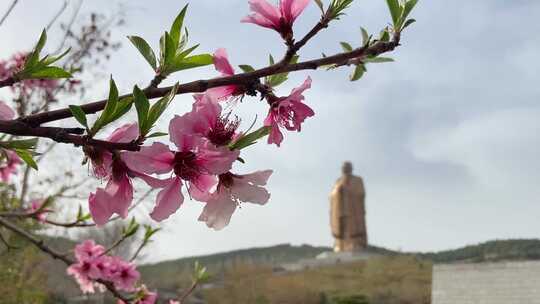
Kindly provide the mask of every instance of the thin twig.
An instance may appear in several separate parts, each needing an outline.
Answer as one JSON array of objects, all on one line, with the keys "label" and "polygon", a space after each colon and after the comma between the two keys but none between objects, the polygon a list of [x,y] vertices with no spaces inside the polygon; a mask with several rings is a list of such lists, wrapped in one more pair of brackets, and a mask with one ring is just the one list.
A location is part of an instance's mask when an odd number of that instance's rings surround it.
[{"label": "thin twig", "polygon": [[57,13],[51,20],[48,24],[46,28],[48,30],[52,27],[57,20],[63,13],[66,9],[68,5],[68,1],[66,0],[64,0],[64,2],[61,8]]},{"label": "thin twig", "polygon": [[[37,247],[43,252],[46,253],[55,259],[62,261],[67,265],[71,265],[75,263],[75,261],[71,259],[64,254],[58,252],[47,245],[43,240],[39,239],[33,235],[9,221],[4,219],[0,217],[0,225],[22,237],[30,242]],[[131,299],[127,298],[118,291],[111,282],[106,281],[102,280],[97,280],[95,281],[103,285],[117,298],[127,303],[132,303]]]},{"label": "thin twig", "polygon": [[18,0],[13,0],[11,4],[8,8],[8,9],[4,14],[0,20],[0,26],[2,25],[7,18],[11,13],[18,2]]}]

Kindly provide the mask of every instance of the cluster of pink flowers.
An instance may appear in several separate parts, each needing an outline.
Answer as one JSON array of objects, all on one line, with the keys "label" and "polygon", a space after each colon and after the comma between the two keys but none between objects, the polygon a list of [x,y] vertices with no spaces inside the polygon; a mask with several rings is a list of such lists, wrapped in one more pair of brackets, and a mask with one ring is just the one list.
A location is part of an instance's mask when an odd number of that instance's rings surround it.
[{"label": "cluster of pink flowers", "polygon": [[88,240],[83,242],[75,247],[75,255],[77,262],[67,268],[67,273],[75,278],[81,289],[84,293],[95,293],[95,287],[100,285],[95,281],[102,280],[112,282],[116,289],[128,292],[132,292],[136,290],[135,285],[141,276],[133,263],[127,262],[119,257],[113,256],[109,256],[105,254],[105,248],[91,240]]},{"label": "cluster of pink flowers", "polygon": [[[104,189],[100,188],[90,195],[89,202],[91,214],[98,225],[106,224],[114,212],[125,219],[133,199],[133,188],[131,178],[138,177],[145,181],[150,187],[161,189],[157,196],[155,205],[149,216],[156,221],[166,220],[180,208],[184,202],[183,188],[190,198],[206,203],[198,219],[217,231],[228,225],[233,214],[239,205],[246,202],[263,205],[268,202],[270,195],[264,187],[272,173],[271,169],[243,175],[231,172],[234,162],[240,158],[240,151],[231,149],[231,145],[244,135],[238,131],[240,121],[229,113],[225,113],[220,103],[243,95],[251,89],[241,85],[229,85],[210,89],[204,93],[194,95],[194,103],[191,111],[181,116],[176,116],[170,121],[169,128],[170,141],[175,145],[173,149],[164,143],[156,142],[149,146],[143,146],[139,152],[128,152],[114,153],[88,148],[86,153],[92,161],[95,175],[108,181]],[[301,126],[308,117],[314,116],[314,111],[304,103],[304,92],[312,86],[309,76],[302,85],[292,91],[290,95],[278,98],[270,91],[264,94],[270,108],[263,125],[270,129],[268,143],[280,146],[284,138],[282,130],[301,132]],[[243,20],[277,30],[285,38],[291,38],[293,23],[308,4],[308,0],[282,0],[277,8],[262,0],[253,0],[249,2],[254,14]],[[137,124],[130,124],[117,129],[107,140],[114,142],[130,142],[139,138]],[[225,49],[218,49],[214,55],[214,67],[224,76],[231,76],[236,73],[230,63]],[[167,176],[160,180],[150,175]]]}]

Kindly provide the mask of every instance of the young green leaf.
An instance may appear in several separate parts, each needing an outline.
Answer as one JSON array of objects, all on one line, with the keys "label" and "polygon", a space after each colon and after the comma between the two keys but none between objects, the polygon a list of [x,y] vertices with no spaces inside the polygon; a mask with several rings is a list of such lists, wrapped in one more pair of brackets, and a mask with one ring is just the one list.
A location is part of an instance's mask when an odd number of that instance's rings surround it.
[{"label": "young green leaf", "polygon": [[178,88],[179,84],[177,82],[168,94],[153,104],[149,111],[144,127],[145,127],[143,131],[141,131],[141,135],[144,136],[149,133],[149,132],[153,127],[162,114],[167,108],[170,104],[176,95]]},{"label": "young green leaf", "polygon": [[362,38],[362,44],[363,46],[367,46],[368,45],[370,40],[370,36],[366,29],[362,27],[361,26]]},{"label": "young green leaf", "polygon": [[213,56],[209,54],[199,54],[201,55],[196,55],[184,58],[179,61],[175,62],[169,66],[168,65],[166,71],[168,75],[169,74],[179,71],[189,69],[200,67],[208,65],[213,64]]},{"label": "young green leaf", "polygon": [[399,0],[386,0],[387,4],[391,14],[392,19],[394,26],[397,26],[399,21],[399,19],[402,14],[403,7],[400,5]]},{"label": "young green leaf", "polygon": [[30,72],[26,74],[23,69],[23,74],[25,79],[32,79],[30,78],[38,79],[36,78],[43,79],[53,79],[66,78],[70,78],[72,77],[71,73],[68,72],[59,67],[49,66],[45,66],[47,67],[36,68],[36,70],[34,71],[30,71]]},{"label": "young green leaf", "polygon": [[365,63],[381,63],[394,62],[394,59],[386,57],[374,57],[370,58],[366,58],[362,60]]},{"label": "young green leaf", "polygon": [[353,72],[354,73],[350,76],[350,80],[352,81],[356,81],[362,78],[362,77],[367,70],[363,64],[358,64],[360,65],[357,65]]},{"label": "young green leaf", "polygon": [[5,142],[0,142],[0,147],[2,147],[8,149],[23,149],[27,150],[31,149],[35,149],[36,146],[38,141],[38,138],[30,138],[32,139],[17,140],[13,140]]},{"label": "young green leaf", "polygon": [[43,58],[39,63],[42,65],[47,66],[56,62],[60,60],[68,54],[71,50],[71,48],[68,48],[65,52],[57,56],[52,56],[48,55]]},{"label": "young green leaf", "polygon": [[138,86],[135,86],[133,92],[133,97],[135,105],[137,112],[139,128],[141,136],[146,135],[146,127],[149,108],[150,110],[150,105],[149,101],[142,90],[139,89]]},{"label": "young green leaf", "polygon": [[24,66],[25,68],[34,66],[39,60],[39,56],[47,40],[47,36],[45,28],[41,34],[37,44],[32,52],[28,57],[26,61]]},{"label": "young green leaf", "polygon": [[235,142],[230,145],[230,149],[233,150],[241,150],[256,143],[256,141],[266,136],[270,133],[271,128],[269,127],[261,127],[261,128],[244,136],[243,136]]},{"label": "young green leaf", "polygon": [[349,43],[345,42],[340,42],[341,45],[343,50],[346,52],[350,52],[353,51],[353,48]]},{"label": "young green leaf", "polygon": [[137,48],[140,53],[150,65],[153,69],[155,71],[157,70],[157,66],[156,57],[152,49],[149,45],[143,38],[136,36],[128,36],[127,38],[130,40],[133,45]]},{"label": "young green leaf", "polygon": [[255,70],[252,66],[248,65],[239,65],[239,67],[242,71],[246,73],[255,71]]},{"label": "young green leaf", "polygon": [[402,31],[403,30],[412,24],[416,22],[416,20],[414,19],[408,19],[404,24],[402,27]]},{"label": "young green leaf", "polygon": [[38,170],[38,168],[37,164],[32,157],[32,155],[28,150],[22,149],[15,149],[14,151],[27,165],[36,170]]},{"label": "young green leaf", "polygon": [[74,105],[70,105],[69,108],[75,119],[82,125],[87,129],[88,129],[88,125],[86,115],[82,108],[80,106]]},{"label": "young green leaf", "polygon": [[168,134],[169,133],[159,132],[156,132],[152,133],[146,136],[147,140],[149,138],[153,138],[167,136]]},{"label": "young green leaf", "polygon": [[417,4],[418,2],[418,0],[407,0],[405,4],[401,15],[400,18],[400,28],[401,26],[409,15],[410,13]]},{"label": "young green leaf", "polygon": [[323,0],[314,0],[316,4],[320,9],[323,15],[325,13],[324,9],[324,5],[322,1]]},{"label": "young green leaf", "polygon": [[171,27],[170,32],[170,36],[173,43],[174,43],[175,49],[177,49],[179,45],[181,33],[185,16],[187,11],[188,5],[187,3],[176,18]]}]

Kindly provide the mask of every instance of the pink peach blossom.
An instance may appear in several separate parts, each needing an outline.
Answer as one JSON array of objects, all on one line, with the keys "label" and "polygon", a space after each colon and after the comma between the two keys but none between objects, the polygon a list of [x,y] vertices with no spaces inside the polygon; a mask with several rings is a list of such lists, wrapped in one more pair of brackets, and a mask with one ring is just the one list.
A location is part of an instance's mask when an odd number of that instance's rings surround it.
[{"label": "pink peach blossom", "polygon": [[15,113],[5,102],[1,101],[0,102],[0,120],[11,120],[14,118],[15,114]]},{"label": "pink peach blossom", "polygon": [[239,204],[244,202],[248,202],[256,204],[263,205],[268,202],[270,195],[264,187],[273,171],[267,170],[265,171],[259,171],[245,175],[236,175],[229,172],[219,176],[219,183],[216,191],[209,197],[202,213],[199,218],[199,221],[205,222],[209,228],[220,230],[228,225],[233,214]]},{"label": "pink peach blossom", "polygon": [[[124,160],[125,152],[114,154],[108,151],[101,152],[101,167],[98,171],[100,176],[109,179],[105,188],[98,188],[95,193],[91,193],[89,197],[89,203],[90,213],[96,224],[100,226],[106,224],[113,214],[117,214],[124,219],[128,216],[128,211],[133,199],[133,192],[132,177],[138,177],[154,188],[159,188],[168,185],[163,181],[152,177],[129,168]],[[138,124],[129,124],[123,126],[112,133],[108,140],[112,142],[130,142],[138,138]]]},{"label": "pink peach blossom", "polygon": [[268,115],[264,121],[264,125],[271,128],[268,140],[268,144],[275,144],[279,147],[283,139],[283,135],[280,128],[284,128],[290,131],[301,132],[301,125],[305,120],[306,118],[314,116],[314,112],[310,107],[303,103],[304,97],[303,92],[311,87],[311,79],[309,76],[304,83],[299,87],[293,90],[289,96],[278,98],[273,100],[269,100],[270,108]]},{"label": "pink peach blossom", "polygon": [[250,0],[249,3],[252,14],[241,20],[241,22],[250,23],[275,30],[286,40],[293,40],[293,32],[292,28],[295,21],[299,15],[300,15],[310,2],[310,0],[280,0],[277,7],[269,3],[265,0]]},{"label": "pink peach blossom", "polygon": [[8,150],[0,149],[0,154],[3,154],[4,157],[0,161],[0,180],[5,183],[9,182],[12,175],[16,174],[18,166],[23,163],[21,159],[15,152]]},{"label": "pink peach blossom", "polygon": [[[218,71],[224,76],[232,76],[236,73],[234,69],[230,63],[228,58],[227,51],[223,48],[219,48],[221,49],[216,50],[213,56],[214,58],[214,65],[217,71]],[[206,92],[214,95],[220,100],[226,99],[232,96],[242,95],[243,93],[241,87],[236,85],[227,85],[210,89]]]},{"label": "pink peach blossom", "polygon": [[32,200],[30,204],[30,207],[27,212],[33,214],[38,221],[42,223],[45,223],[47,214],[52,212],[52,210],[48,209],[41,210],[39,213],[35,214],[41,207],[45,201],[36,199],[37,200]]},{"label": "pink peach blossom", "polygon": [[177,147],[177,151],[172,151],[165,145],[161,143],[155,143],[149,147],[143,147],[140,152],[126,154],[126,163],[134,170],[150,174],[164,174],[172,171],[175,175],[167,180],[167,185],[158,193],[155,207],[150,216],[157,221],[163,221],[178,210],[183,203],[184,197],[181,191],[183,181],[187,183],[188,192],[192,198],[201,199],[217,184],[217,175],[227,172],[231,169],[233,162],[239,157],[239,151],[230,151],[227,146],[216,146],[201,134],[206,128],[215,124],[220,107],[215,103],[208,107],[198,105],[204,109],[198,109],[195,105],[193,111],[181,116],[177,116],[171,120],[169,128],[170,139]]}]

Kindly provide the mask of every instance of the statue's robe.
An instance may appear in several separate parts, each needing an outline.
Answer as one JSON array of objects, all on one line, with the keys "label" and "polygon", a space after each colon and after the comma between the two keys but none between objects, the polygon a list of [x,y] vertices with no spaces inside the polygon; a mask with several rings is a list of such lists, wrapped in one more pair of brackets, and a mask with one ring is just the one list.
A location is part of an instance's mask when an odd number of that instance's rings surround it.
[{"label": "statue's robe", "polygon": [[359,251],[367,247],[367,233],[365,217],[365,190],[363,181],[361,177],[352,176],[341,177],[336,183],[330,197],[331,205],[331,229],[336,242],[334,248],[336,252],[349,251]]}]

